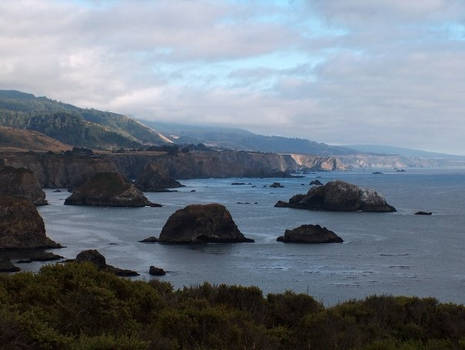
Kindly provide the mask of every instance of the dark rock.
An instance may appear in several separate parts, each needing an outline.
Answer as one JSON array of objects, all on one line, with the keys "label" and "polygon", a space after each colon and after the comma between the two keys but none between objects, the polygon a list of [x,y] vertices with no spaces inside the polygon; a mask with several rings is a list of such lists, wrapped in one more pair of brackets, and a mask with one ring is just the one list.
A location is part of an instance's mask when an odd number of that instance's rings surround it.
[{"label": "dark rock", "polygon": [[155,243],[159,241],[157,237],[153,236],[146,238],[138,242],[145,243]]},{"label": "dark rock", "polygon": [[344,211],[388,212],[396,212],[395,208],[389,205],[383,197],[373,190],[363,189],[355,185],[340,181],[332,181],[325,185],[311,188],[307,194],[299,194],[292,197],[288,203],[280,201],[274,207],[286,207],[311,210]]},{"label": "dark rock", "polygon": [[383,174],[383,172],[377,171],[376,171],[371,174],[378,175]]},{"label": "dark rock", "polygon": [[281,200],[277,202],[274,206],[275,207],[289,207],[289,203],[287,202],[281,201]]},{"label": "dark rock", "polygon": [[247,185],[243,182],[234,182],[230,184],[233,185],[237,185],[235,186],[242,185]]},{"label": "dark rock", "polygon": [[113,172],[97,173],[92,179],[91,179],[73,191],[72,195],[65,200],[65,205],[107,206],[116,207],[139,207],[148,206],[152,204],[135,185],[130,183],[124,179],[122,175]]},{"label": "dark rock", "polygon": [[56,189],[52,192],[58,193],[63,192],[59,189]]},{"label": "dark rock", "polygon": [[45,194],[41,187],[39,182],[32,171],[24,168],[15,168],[8,166],[0,169],[0,195],[5,195],[28,199],[33,202],[34,205],[46,205]]},{"label": "dark rock", "polygon": [[30,263],[34,261],[44,262],[47,261],[54,261],[63,259],[63,257],[59,255],[50,252],[39,251],[32,253],[27,259],[23,259],[16,262],[19,263]]},{"label": "dark rock", "polygon": [[86,250],[79,253],[76,257],[75,261],[79,263],[87,262],[92,264],[96,266],[100,270],[112,273],[119,276],[125,277],[138,276],[139,274],[135,271],[130,270],[122,269],[109,265],[107,265],[105,257],[96,250]]},{"label": "dark rock", "polygon": [[274,188],[283,188],[285,187],[278,182],[274,182],[274,183],[269,186],[269,187]]},{"label": "dark rock", "polygon": [[223,205],[217,204],[209,204],[205,205],[190,205],[173,213],[164,226],[159,238],[159,242],[172,243],[205,243],[207,242],[226,243],[253,242],[253,240],[244,237],[235,224],[229,212]]},{"label": "dark rock", "polygon": [[396,169],[396,172],[403,173],[407,172],[406,171],[405,169]]},{"label": "dark rock", "polygon": [[196,190],[192,190],[189,192],[193,193],[197,191]]},{"label": "dark rock", "polygon": [[316,186],[321,186],[324,184],[320,182],[322,181],[316,180],[312,180],[310,183],[311,186],[315,185]]},{"label": "dark rock", "polygon": [[7,196],[0,196],[0,249],[24,249],[47,248],[60,248],[61,246],[50,239],[46,236],[44,223],[36,208],[30,200]]},{"label": "dark rock", "polygon": [[326,227],[322,227],[319,225],[303,225],[291,230],[286,230],[284,236],[277,237],[277,240],[286,243],[310,243],[314,244],[319,243],[340,243],[344,241],[332,231],[328,230]]},{"label": "dark rock", "polygon": [[149,202],[148,206],[151,207],[155,207],[159,208],[157,207],[162,207],[162,205],[157,203]]},{"label": "dark rock", "polygon": [[76,262],[89,262],[95,265],[99,269],[103,268],[107,266],[105,257],[96,250],[84,250],[79,253],[76,257]]},{"label": "dark rock", "polygon": [[12,264],[10,260],[6,258],[0,258],[0,272],[16,272],[20,271],[20,268]]},{"label": "dark rock", "polygon": [[170,176],[170,174],[167,168],[159,166],[155,163],[148,163],[145,167],[141,173],[138,177],[136,181],[136,186],[141,190],[145,192],[163,192],[170,188],[176,188],[183,187],[183,185]]},{"label": "dark rock", "polygon": [[151,275],[157,276],[161,276],[166,275],[166,272],[161,268],[156,267],[154,266],[150,266],[149,273]]},{"label": "dark rock", "polygon": [[416,215],[425,215],[427,216],[432,215],[432,212],[423,211],[419,211],[414,214]]}]

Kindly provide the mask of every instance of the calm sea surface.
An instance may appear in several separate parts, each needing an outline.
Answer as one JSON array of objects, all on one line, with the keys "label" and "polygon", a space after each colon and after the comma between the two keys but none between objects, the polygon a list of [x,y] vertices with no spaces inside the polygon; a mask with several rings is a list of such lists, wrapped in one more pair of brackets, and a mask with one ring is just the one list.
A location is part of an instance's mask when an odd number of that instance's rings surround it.
[{"label": "calm sea surface", "polygon": [[[109,264],[138,271],[143,279],[149,280],[148,267],[153,264],[170,272],[159,279],[170,282],[176,287],[198,284],[204,282],[249,285],[256,285],[266,293],[291,290],[310,294],[326,304],[332,304],[349,299],[375,294],[433,296],[443,301],[465,303],[465,170],[412,170],[405,173],[388,172],[377,176],[369,172],[317,173],[294,179],[209,179],[181,181],[187,186],[174,193],[147,193],[149,200],[163,204],[162,208],[97,208],[62,205],[68,192],[55,193],[51,190],[46,191],[50,205],[40,208],[49,237],[68,247],[54,252],[70,259],[83,249],[97,249],[106,257]],[[255,239],[256,243],[179,246],[137,243],[142,239],[152,235],[158,235],[170,214],[190,203],[223,203],[230,211],[241,231],[248,237]],[[347,213],[319,212],[273,207],[277,200],[287,200],[294,194],[307,192],[309,181],[319,176],[322,182],[339,179],[378,190],[398,209],[398,213]],[[275,240],[288,228],[293,228],[303,224],[318,224],[326,226],[341,236],[346,241],[342,244],[305,245],[280,243]],[[433,211],[433,216],[413,216],[414,212],[420,210]],[[286,187],[276,189],[265,187],[276,180]],[[23,269],[37,270],[42,264],[21,265]],[[232,182],[249,182],[256,186],[231,186]],[[253,204],[236,204],[247,201]]]}]

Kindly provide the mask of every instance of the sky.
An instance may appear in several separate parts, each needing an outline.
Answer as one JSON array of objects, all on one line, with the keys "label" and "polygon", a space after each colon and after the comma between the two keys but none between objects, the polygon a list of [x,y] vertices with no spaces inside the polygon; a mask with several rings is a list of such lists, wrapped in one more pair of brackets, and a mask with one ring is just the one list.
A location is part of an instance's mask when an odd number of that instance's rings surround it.
[{"label": "sky", "polygon": [[332,144],[385,144],[465,155],[465,0],[123,0],[0,0],[0,89],[15,89],[81,106],[113,111],[138,118],[168,122],[241,127],[261,134],[301,137]]}]

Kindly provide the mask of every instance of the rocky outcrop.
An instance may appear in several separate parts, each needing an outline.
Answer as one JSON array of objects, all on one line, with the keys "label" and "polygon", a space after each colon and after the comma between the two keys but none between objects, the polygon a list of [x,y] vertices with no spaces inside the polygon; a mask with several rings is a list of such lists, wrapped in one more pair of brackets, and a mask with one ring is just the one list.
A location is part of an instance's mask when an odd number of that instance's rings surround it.
[{"label": "rocky outcrop", "polygon": [[124,179],[122,175],[112,172],[106,173],[98,173],[91,179],[73,191],[72,195],[65,200],[65,205],[107,206],[116,207],[141,207],[151,205],[150,201],[145,197],[141,191]]},{"label": "rocky outcrop", "polygon": [[205,243],[209,242],[220,243],[228,243],[253,242],[253,240],[246,238],[239,230],[232,218],[229,212],[223,205],[217,204],[209,204],[205,205],[190,205],[173,213],[164,226],[158,240],[164,243]]},{"label": "rocky outcrop", "polygon": [[137,177],[136,182],[136,186],[141,190],[145,192],[160,192],[165,191],[169,188],[176,188],[183,187],[183,185],[170,176],[169,172],[166,168],[158,167],[153,163],[149,163],[144,169],[141,174]]},{"label": "rocky outcrop", "polygon": [[326,227],[322,227],[319,225],[303,225],[291,230],[286,230],[284,236],[277,237],[277,241],[288,243],[309,243],[313,244],[320,243],[340,243],[344,241],[332,231],[328,230]]},{"label": "rocky outcrop", "polygon": [[161,276],[166,275],[166,271],[164,269],[153,266],[150,266],[149,270],[149,274],[155,276]]},{"label": "rocky outcrop", "polygon": [[0,196],[0,249],[23,249],[46,248],[59,248],[61,246],[50,239],[46,236],[44,223],[36,208],[31,201],[24,199],[8,196]]},{"label": "rocky outcrop", "polygon": [[121,276],[125,277],[138,276],[139,274],[135,271],[130,270],[122,269],[106,264],[106,260],[104,256],[96,250],[84,250],[79,253],[74,261],[81,263],[86,262],[95,265],[97,269],[112,273]]},{"label": "rocky outcrop", "polygon": [[6,258],[0,258],[0,273],[4,273],[17,272],[21,270],[11,262],[10,259]]},{"label": "rocky outcrop", "polygon": [[280,201],[274,207],[287,207],[301,209],[316,210],[339,211],[355,211],[378,212],[393,212],[397,210],[394,207],[388,204],[385,199],[374,190],[364,189],[352,184],[341,181],[332,181],[323,186],[314,187],[309,190],[307,194],[299,194],[292,197],[288,203]]},{"label": "rocky outcrop", "polygon": [[15,168],[7,166],[0,170],[0,195],[8,195],[27,199],[32,201],[36,205],[46,205],[45,194],[33,172],[24,168]]}]

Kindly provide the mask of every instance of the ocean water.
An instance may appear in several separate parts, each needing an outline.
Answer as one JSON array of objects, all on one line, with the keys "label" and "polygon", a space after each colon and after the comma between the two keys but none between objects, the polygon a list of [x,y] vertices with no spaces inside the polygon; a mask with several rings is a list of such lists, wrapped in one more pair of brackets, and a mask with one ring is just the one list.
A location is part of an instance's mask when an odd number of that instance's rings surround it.
[{"label": "ocean water", "polygon": [[[171,282],[175,287],[199,284],[203,282],[248,285],[257,285],[267,294],[290,290],[309,294],[328,305],[373,294],[432,296],[442,301],[465,303],[465,170],[412,170],[405,173],[388,172],[377,176],[369,172],[338,172],[309,174],[304,178],[280,179],[216,179],[184,180],[185,187],[171,193],[146,193],[150,200],[163,204],[163,208],[107,208],[63,206],[64,199],[69,195],[66,191],[58,193],[46,189],[49,205],[39,208],[49,236],[67,247],[54,252],[72,259],[80,250],[97,248],[106,258],[109,264],[138,271],[141,279],[149,280],[153,278]],[[152,235],[158,235],[170,214],[188,204],[214,202],[224,204],[230,211],[240,230],[248,237],[255,239],[255,243],[228,244],[182,245],[143,244],[137,241]],[[307,192],[310,181],[318,177],[323,182],[339,179],[377,190],[385,196],[390,204],[398,209],[398,213],[354,213],[320,212],[274,207],[276,200],[287,200],[294,194]],[[293,228],[303,224],[320,224],[334,231],[345,240],[342,244],[301,245],[276,242],[276,238],[288,228]],[[148,274],[149,265],[161,267],[169,272],[165,277],[153,277]],[[22,269],[38,270],[43,263],[21,265]],[[433,211],[433,216],[413,216],[417,210]],[[285,188],[262,187],[275,181],[280,182]],[[255,186],[231,186],[232,182],[251,183]],[[237,204],[245,201],[252,204]]]}]

